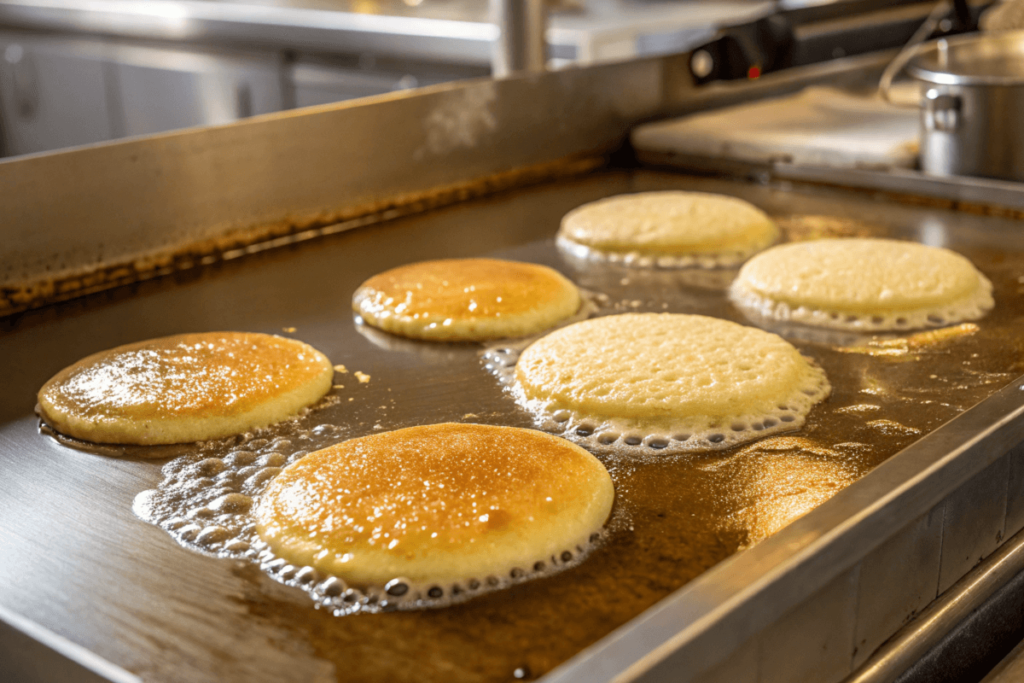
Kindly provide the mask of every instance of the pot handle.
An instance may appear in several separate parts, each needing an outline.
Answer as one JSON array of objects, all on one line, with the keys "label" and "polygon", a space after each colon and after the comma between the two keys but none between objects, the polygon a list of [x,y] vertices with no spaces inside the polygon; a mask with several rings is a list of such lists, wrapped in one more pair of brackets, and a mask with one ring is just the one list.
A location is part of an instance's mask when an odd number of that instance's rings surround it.
[{"label": "pot handle", "polygon": [[961,116],[962,100],[960,96],[932,88],[925,93],[924,100],[924,124],[927,130],[933,130],[943,132],[953,132],[959,127]]},{"label": "pot handle", "polygon": [[879,92],[885,101],[890,102],[890,89],[893,81],[916,54],[921,44],[934,32],[942,18],[952,9],[953,3],[949,0],[940,0],[926,19],[890,63],[885,68],[879,82]]}]

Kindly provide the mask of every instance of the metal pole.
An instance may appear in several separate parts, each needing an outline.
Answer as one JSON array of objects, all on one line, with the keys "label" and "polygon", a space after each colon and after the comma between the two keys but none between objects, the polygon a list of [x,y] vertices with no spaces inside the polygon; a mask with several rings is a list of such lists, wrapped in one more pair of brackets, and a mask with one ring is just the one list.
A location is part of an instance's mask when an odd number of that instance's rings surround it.
[{"label": "metal pole", "polygon": [[545,0],[490,0],[492,19],[498,26],[500,33],[494,45],[492,56],[492,72],[495,77],[501,77],[520,71],[543,71],[546,64],[546,23]]}]

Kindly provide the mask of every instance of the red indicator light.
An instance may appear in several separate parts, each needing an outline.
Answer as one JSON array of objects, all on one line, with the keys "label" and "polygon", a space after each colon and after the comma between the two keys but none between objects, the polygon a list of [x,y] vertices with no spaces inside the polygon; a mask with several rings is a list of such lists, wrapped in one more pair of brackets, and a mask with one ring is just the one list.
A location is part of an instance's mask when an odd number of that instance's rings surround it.
[{"label": "red indicator light", "polygon": [[750,80],[757,79],[761,76],[761,71],[760,67],[756,66],[751,66],[748,70],[747,75]]}]

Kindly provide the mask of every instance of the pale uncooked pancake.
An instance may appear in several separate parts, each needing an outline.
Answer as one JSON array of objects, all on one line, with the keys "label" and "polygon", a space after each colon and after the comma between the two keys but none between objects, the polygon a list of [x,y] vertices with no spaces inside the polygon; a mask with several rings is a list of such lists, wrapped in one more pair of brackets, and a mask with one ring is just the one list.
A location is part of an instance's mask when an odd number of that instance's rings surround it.
[{"label": "pale uncooked pancake", "polygon": [[370,278],[359,287],[353,298],[353,308],[369,324],[388,332],[417,339],[448,341],[477,341],[531,335],[545,330],[578,312],[582,300],[575,285],[553,269],[540,265],[492,259],[449,259],[422,262],[396,268]]},{"label": "pale uncooked pancake", "polygon": [[633,265],[672,267],[700,266],[713,267],[735,265],[778,241],[779,230],[767,215],[749,203],[734,197],[705,193],[673,191],[621,195],[607,198],[577,208],[564,217],[559,234],[559,244],[570,252],[585,258],[621,262]]},{"label": "pale uncooked pancake", "polygon": [[296,565],[308,565],[358,586],[385,586],[397,578],[413,591],[437,588],[437,597],[450,594],[456,584],[466,591],[470,584],[509,577],[513,571],[532,573],[538,563],[548,567],[567,562],[589,546],[591,536],[601,530],[610,512],[614,496],[612,482],[604,466],[590,453],[560,438],[532,430],[481,425],[449,423],[415,427],[353,439],[310,454],[286,468],[264,492],[256,512],[258,533],[276,555]]},{"label": "pale uncooked pancake", "polygon": [[219,438],[282,421],[318,401],[330,390],[334,371],[330,361],[323,354],[303,342],[264,334],[232,332],[216,332],[171,336],[118,347],[88,357],[62,370],[45,384],[37,395],[41,413],[46,422],[65,435],[91,442],[146,445],[182,443]]},{"label": "pale uncooked pancake", "polygon": [[818,240],[777,246],[757,256],[744,265],[730,290],[732,300],[747,312],[763,318],[791,321],[843,330],[876,331],[941,326],[980,318],[994,305],[991,282],[964,257],[949,250],[896,240],[855,238]]},{"label": "pale uncooked pancake", "polygon": [[616,442],[678,451],[718,449],[801,426],[811,407],[831,392],[824,371],[802,356],[796,348],[774,334],[719,319],[694,315],[644,313],[609,316],[581,322],[553,332],[529,346],[519,358],[515,372],[518,397],[530,410],[564,423],[566,431],[605,444]]}]

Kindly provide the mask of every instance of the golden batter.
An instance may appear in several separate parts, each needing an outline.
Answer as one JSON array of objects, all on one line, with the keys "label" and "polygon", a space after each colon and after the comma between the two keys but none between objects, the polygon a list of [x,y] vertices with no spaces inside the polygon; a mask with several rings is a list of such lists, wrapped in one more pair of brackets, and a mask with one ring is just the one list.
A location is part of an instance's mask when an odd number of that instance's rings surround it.
[{"label": "golden batter", "polygon": [[494,577],[507,578],[514,569],[530,572],[537,563],[555,564],[587,547],[592,534],[599,531],[610,514],[614,493],[609,473],[593,455],[564,440],[538,431],[482,425],[450,423],[414,427],[350,440],[313,453],[286,468],[269,486],[256,509],[257,531],[277,555],[296,565],[308,565],[358,586],[383,586],[395,578],[428,588],[436,583],[447,594],[452,586]]},{"label": "golden batter", "polygon": [[965,257],[948,250],[905,241],[854,238],[850,239],[827,239],[776,246],[755,257],[743,266],[730,291],[731,298],[742,309],[757,316],[777,320],[785,320],[843,330],[877,331],[918,328],[952,324],[980,318],[994,305],[991,283]]},{"label": "golden batter", "polygon": [[370,278],[359,287],[353,298],[353,308],[369,324],[388,332],[417,339],[445,341],[474,341],[525,336],[545,330],[579,311],[581,300],[577,287],[553,269],[540,265],[491,259],[449,259],[416,263],[396,268]]},{"label": "golden batter", "polygon": [[570,252],[597,260],[621,261],[633,265],[688,266],[697,265],[712,267],[735,265],[778,240],[779,230],[769,217],[751,204],[735,197],[698,192],[664,191],[614,196],[581,206],[564,216],[559,234],[559,243]]},{"label": "golden batter", "polygon": [[809,409],[831,391],[823,371],[803,357],[797,349],[774,334],[716,318],[694,315],[644,313],[608,316],[577,323],[551,333],[529,346],[518,360],[515,373],[520,399],[543,416],[566,415],[563,420],[597,434],[598,443],[608,443],[601,435],[650,437],[658,434],[667,437],[662,447],[672,450],[704,450],[727,447],[765,435],[802,426]]},{"label": "golden batter", "polygon": [[90,356],[62,370],[44,385],[37,395],[42,418],[62,434],[91,442],[146,445],[180,443],[218,438],[281,421],[319,400],[330,390],[334,371],[328,358],[303,342],[263,334],[232,332],[215,332],[171,336],[122,346]]}]

